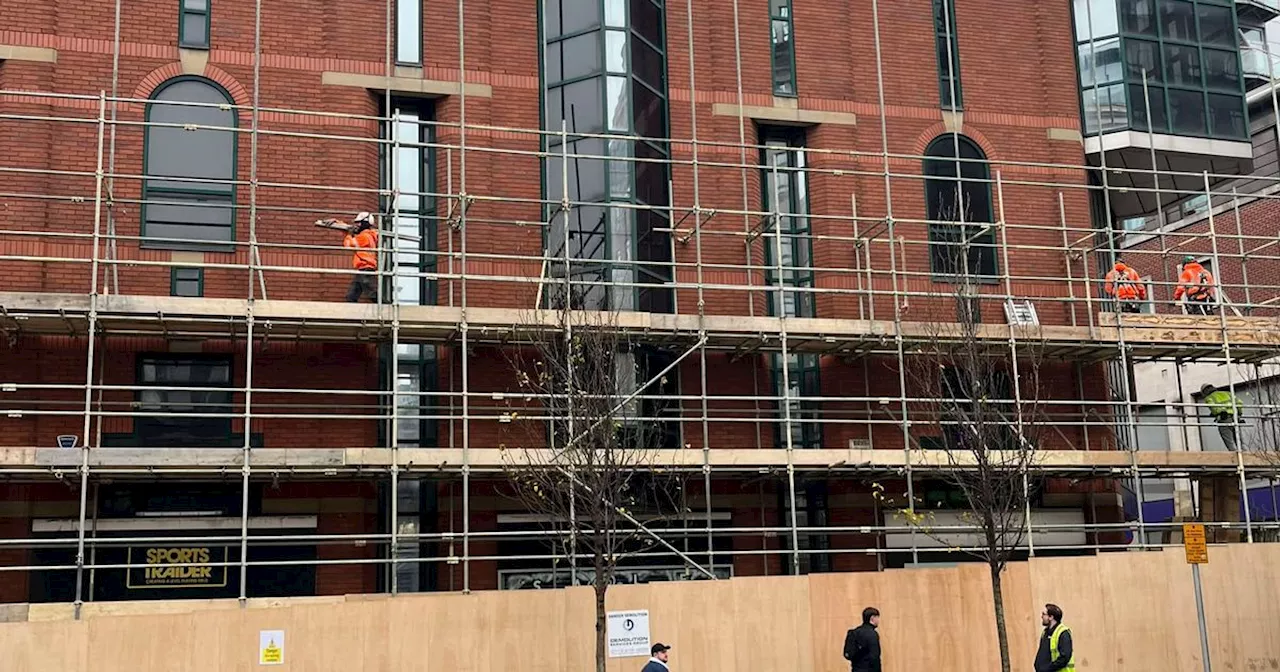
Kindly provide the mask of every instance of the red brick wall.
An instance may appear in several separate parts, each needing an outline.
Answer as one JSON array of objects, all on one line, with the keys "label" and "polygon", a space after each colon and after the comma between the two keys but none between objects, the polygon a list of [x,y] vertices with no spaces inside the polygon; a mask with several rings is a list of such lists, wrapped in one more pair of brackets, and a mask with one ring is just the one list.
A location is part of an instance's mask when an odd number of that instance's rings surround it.
[{"label": "red brick wall", "polygon": [[[1259,316],[1275,316],[1279,308],[1274,301],[1280,294],[1280,250],[1273,244],[1256,251],[1259,247],[1276,239],[1277,222],[1280,218],[1280,202],[1268,198],[1247,202],[1239,208],[1239,222],[1233,209],[1215,214],[1213,230],[1216,234],[1217,267],[1212,271],[1227,300],[1245,312],[1245,306],[1273,302],[1247,313]],[[1143,277],[1150,276],[1154,282],[1153,297],[1160,312],[1181,312],[1172,302],[1179,275],[1178,267],[1184,256],[1207,257],[1212,261],[1215,251],[1214,241],[1209,235],[1209,222],[1207,217],[1177,230],[1173,234],[1162,237],[1158,235],[1125,250],[1126,263],[1132,265]]]}]

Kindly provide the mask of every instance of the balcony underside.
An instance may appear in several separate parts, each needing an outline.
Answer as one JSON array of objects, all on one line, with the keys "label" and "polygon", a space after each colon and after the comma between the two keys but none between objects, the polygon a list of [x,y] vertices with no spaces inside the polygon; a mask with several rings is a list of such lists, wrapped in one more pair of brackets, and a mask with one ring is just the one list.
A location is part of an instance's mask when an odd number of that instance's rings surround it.
[{"label": "balcony underside", "polygon": [[[1245,174],[1253,170],[1253,150],[1251,142],[1191,137],[1126,130],[1085,138],[1085,152],[1091,165],[1101,168],[1105,156],[1106,175],[1109,201],[1114,217],[1125,218],[1147,215],[1188,196],[1188,192],[1205,192],[1204,172],[1210,173],[1210,186],[1224,178],[1214,179],[1212,175],[1234,175]],[[1160,171],[1158,183],[1150,172],[1152,168],[1152,150],[1154,146],[1156,168]],[[1156,190],[1162,192],[1159,202],[1156,197]]]},{"label": "balcony underside", "polygon": [[[297,301],[220,299],[115,295],[92,298],[82,294],[0,293],[0,333],[15,338],[25,335],[86,336],[91,321],[100,336],[149,336],[173,340],[253,338],[257,341],[281,340],[390,342],[394,336],[400,343],[454,343],[466,332],[469,343],[501,344],[541,337],[560,329],[563,317],[554,311],[436,306],[405,306]],[[881,355],[896,356],[899,332],[907,353],[963,338],[958,325],[903,321],[900,328],[889,320],[757,317],[712,315],[575,312],[569,317],[573,325],[612,329],[632,340],[670,348],[691,347],[704,335],[708,349],[742,354],[781,351],[784,344],[788,351],[846,356]],[[1041,356],[1060,360],[1094,362],[1118,357],[1121,338],[1132,358],[1221,359],[1225,335],[1233,361],[1260,361],[1280,354],[1280,318],[1196,316],[1182,315],[1123,315],[1120,329],[1115,314],[1101,313],[1092,326],[1011,327],[1005,324],[981,324],[974,336],[992,354],[1008,354],[1012,338],[1019,348],[1036,348]]]}]

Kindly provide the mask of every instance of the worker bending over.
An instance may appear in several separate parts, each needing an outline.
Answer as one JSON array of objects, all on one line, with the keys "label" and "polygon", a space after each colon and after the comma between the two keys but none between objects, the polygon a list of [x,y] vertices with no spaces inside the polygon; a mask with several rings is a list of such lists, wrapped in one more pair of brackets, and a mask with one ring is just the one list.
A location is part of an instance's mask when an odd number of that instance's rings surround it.
[{"label": "worker bending over", "polygon": [[1146,288],[1136,271],[1117,258],[1113,270],[1106,275],[1104,290],[1109,297],[1116,302],[1117,311],[1127,313],[1141,313],[1141,302],[1146,300],[1147,296]]},{"label": "worker bending over", "polygon": [[[356,272],[349,287],[346,297],[347,302],[358,303],[364,295],[377,300],[378,242],[379,238],[372,214],[368,212],[360,212],[346,231],[343,242],[343,247],[355,249],[352,261],[352,265]],[[344,222],[335,222],[338,226]]]},{"label": "worker bending over", "polygon": [[1178,284],[1173,297],[1175,301],[1181,300],[1185,295],[1187,314],[1210,315],[1214,313],[1213,309],[1215,286],[1214,276],[1191,256],[1184,257]]},{"label": "worker bending over", "polygon": [[1205,383],[1200,390],[1201,400],[1208,408],[1217,425],[1219,435],[1228,451],[1234,451],[1238,450],[1237,429],[1237,417],[1242,409],[1243,403],[1226,389],[1220,389],[1211,384]]}]

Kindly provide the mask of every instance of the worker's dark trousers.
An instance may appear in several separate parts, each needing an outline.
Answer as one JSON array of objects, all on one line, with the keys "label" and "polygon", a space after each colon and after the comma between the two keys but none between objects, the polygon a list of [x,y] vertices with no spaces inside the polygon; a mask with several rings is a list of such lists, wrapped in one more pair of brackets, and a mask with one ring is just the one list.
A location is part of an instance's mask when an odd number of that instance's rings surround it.
[{"label": "worker's dark trousers", "polygon": [[1229,420],[1226,423],[1218,422],[1218,431],[1221,438],[1228,451],[1237,451],[1237,445],[1236,427],[1233,421]]},{"label": "worker's dark trousers", "polygon": [[1121,300],[1117,303],[1119,312],[1126,313],[1142,313],[1142,308],[1141,304],[1135,301],[1127,300]]},{"label": "worker's dark trousers", "polygon": [[1188,314],[1199,315],[1211,315],[1215,313],[1212,298],[1208,299],[1198,300],[1193,299],[1189,300],[1186,305]]},{"label": "worker's dark trousers", "polygon": [[359,272],[352,280],[346,295],[346,302],[353,303],[359,303],[364,296],[368,296],[372,300],[377,301],[377,291],[376,278],[374,274],[366,272]]}]

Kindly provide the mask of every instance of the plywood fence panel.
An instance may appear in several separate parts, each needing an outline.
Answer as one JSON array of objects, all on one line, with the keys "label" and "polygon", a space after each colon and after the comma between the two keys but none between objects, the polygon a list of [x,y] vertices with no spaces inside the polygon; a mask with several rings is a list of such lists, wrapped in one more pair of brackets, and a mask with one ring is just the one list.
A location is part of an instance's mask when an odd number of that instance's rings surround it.
[{"label": "plywood fence panel", "polygon": [[[86,620],[45,620],[0,624],[0,668],[6,672],[253,672],[264,669],[280,672],[552,672],[593,669],[594,595],[589,587],[562,590],[352,597],[342,599],[285,601],[282,607],[229,609],[223,604],[113,604]],[[649,609],[652,639],[674,645],[673,668],[676,672],[738,672],[743,669],[796,672],[842,672],[848,668],[841,655],[844,633],[859,623],[863,606],[879,607],[886,672],[945,668],[997,670],[998,658],[989,576],[984,565],[967,564],[950,568],[619,586],[609,590],[608,610]],[[1029,669],[1040,635],[1039,614],[1045,602],[1061,604],[1075,635],[1078,670],[1116,672],[1160,670],[1199,672],[1200,652],[1191,572],[1179,550],[1106,554],[1096,557],[1041,559],[1009,566],[1002,581],[1013,668]],[[1202,575],[1214,667],[1241,672],[1276,672],[1280,664],[1280,545],[1214,547]],[[285,665],[270,669],[257,666],[258,631],[285,630]],[[610,659],[607,672],[638,672],[645,658]],[[31,611],[49,619],[58,608]]]},{"label": "plywood fence panel", "polygon": [[[1269,545],[1211,547],[1209,564],[1202,566],[1202,585],[1206,620],[1210,642],[1211,661],[1215,668],[1245,672],[1275,672],[1280,669],[1280,598],[1275,587],[1280,586],[1280,545]],[[1192,630],[1187,636],[1198,640],[1198,631]],[[1190,571],[1187,567],[1185,582],[1191,583]],[[1196,628],[1193,614],[1190,627]]]}]

